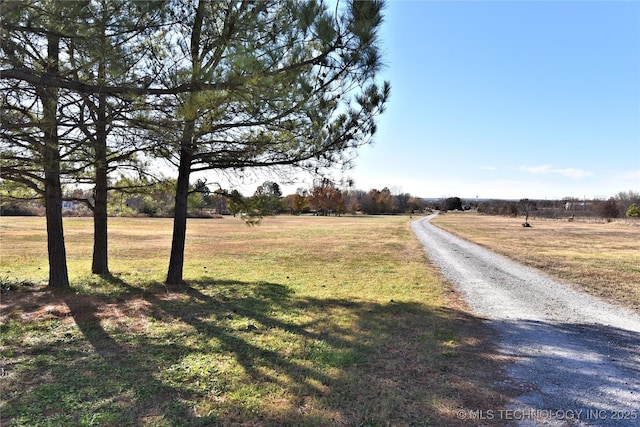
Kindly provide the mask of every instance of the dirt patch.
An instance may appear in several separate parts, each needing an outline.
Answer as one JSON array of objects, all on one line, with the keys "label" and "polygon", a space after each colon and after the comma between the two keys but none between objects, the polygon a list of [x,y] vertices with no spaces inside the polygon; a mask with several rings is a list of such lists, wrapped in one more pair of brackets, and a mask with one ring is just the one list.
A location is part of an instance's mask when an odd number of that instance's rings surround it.
[{"label": "dirt patch", "polygon": [[70,318],[78,322],[86,321],[123,318],[128,317],[134,318],[147,317],[153,310],[151,304],[141,297],[133,298],[118,298],[114,301],[109,301],[102,296],[78,294],[71,292],[64,292],[45,289],[44,290],[24,291],[13,292],[3,295],[0,304],[0,321],[4,322],[10,318],[25,321],[36,321],[50,319],[61,319]]}]

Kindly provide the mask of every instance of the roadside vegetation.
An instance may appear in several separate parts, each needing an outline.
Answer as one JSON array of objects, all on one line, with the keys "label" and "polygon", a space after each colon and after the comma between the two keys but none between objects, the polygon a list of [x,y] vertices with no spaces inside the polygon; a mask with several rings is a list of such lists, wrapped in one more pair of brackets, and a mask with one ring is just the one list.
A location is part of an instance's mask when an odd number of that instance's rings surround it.
[{"label": "roadside vegetation", "polygon": [[531,267],[537,268],[577,286],[579,289],[640,311],[640,252],[639,248],[640,236],[640,227],[629,224],[610,222],[593,223],[564,220],[532,219],[530,228],[521,227],[522,218],[483,215],[475,213],[450,213],[438,216],[431,222],[440,227]]},{"label": "roadside vegetation", "polygon": [[65,218],[71,288],[66,291],[48,289],[44,218],[4,217],[0,221],[2,299],[2,400],[0,410],[3,426],[150,425],[158,426],[259,425],[263,426],[380,425],[469,425],[457,417],[458,411],[501,408],[506,397],[492,388],[503,361],[490,344],[481,320],[469,315],[426,261],[423,249],[410,232],[407,217],[267,217],[259,227],[248,227],[239,219],[193,219],[189,222],[183,285],[167,286],[162,281],[171,242],[171,219],[110,218],[110,276],[91,275],[92,222],[90,218]]}]

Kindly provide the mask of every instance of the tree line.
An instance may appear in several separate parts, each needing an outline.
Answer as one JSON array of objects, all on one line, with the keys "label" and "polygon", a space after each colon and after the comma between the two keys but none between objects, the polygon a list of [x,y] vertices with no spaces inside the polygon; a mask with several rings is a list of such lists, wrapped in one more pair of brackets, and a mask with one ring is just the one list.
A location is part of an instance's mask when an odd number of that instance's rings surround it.
[{"label": "tree line", "polygon": [[518,201],[498,200],[489,200],[471,203],[481,213],[496,215],[537,217],[538,218],[555,218],[562,219],[587,218],[609,220],[620,218],[640,218],[640,192],[631,190],[619,192],[613,197],[606,199],[581,199],[569,197],[558,200],[544,200],[522,199]]},{"label": "tree line", "polygon": [[191,173],[207,170],[240,175],[255,168],[282,172],[295,167],[322,176],[333,167],[349,167],[358,147],[370,143],[390,91],[389,83],[376,81],[381,62],[378,33],[382,18],[383,1],[326,3],[320,0],[282,1],[276,0],[252,1],[158,0],[154,1],[100,0],[65,2],[53,0],[26,0],[19,2],[3,2],[0,32],[0,83],[2,102],[0,113],[0,176],[5,195],[33,193],[43,201],[46,220],[50,287],[69,287],[62,217],[63,187],[76,184],[91,186],[91,195],[82,201],[92,213],[94,222],[93,273],[109,275],[107,229],[112,174],[124,171],[151,184],[159,182],[153,175],[159,163],[172,167],[176,177],[172,185],[174,228],[166,283],[174,284],[182,281],[187,218],[193,186]]},{"label": "tree line", "polygon": [[[284,196],[277,182],[267,181],[257,187],[254,193],[246,196],[235,190],[213,189],[201,179],[190,185],[187,203],[189,217],[209,217],[221,215],[243,216],[249,223],[254,223],[266,215],[287,214],[295,215],[308,214],[327,216],[331,215],[354,214],[376,215],[381,214],[410,214],[426,212],[431,206],[423,199],[404,192],[392,192],[388,187],[366,191],[352,188],[340,188],[330,181],[325,179],[320,180],[310,188],[298,188],[295,193]],[[108,192],[108,216],[121,216],[174,217],[174,195],[176,184],[175,178],[153,183],[121,177],[109,186],[115,189]],[[75,188],[66,190],[63,198],[68,201],[63,206],[63,214],[70,216],[91,216],[92,189],[84,190]],[[0,215],[42,215],[44,207],[40,201],[30,196],[22,199],[5,199],[0,206]]]}]

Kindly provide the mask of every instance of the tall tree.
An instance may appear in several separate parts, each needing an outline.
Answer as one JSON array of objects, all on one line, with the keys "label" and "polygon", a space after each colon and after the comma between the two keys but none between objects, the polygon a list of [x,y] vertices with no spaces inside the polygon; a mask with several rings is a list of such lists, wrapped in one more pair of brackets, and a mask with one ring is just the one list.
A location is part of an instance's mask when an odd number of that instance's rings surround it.
[{"label": "tall tree", "polygon": [[[44,198],[45,208],[49,265],[49,286],[54,288],[69,287],[62,216],[62,191],[61,176],[64,172],[64,159],[74,149],[65,145],[58,118],[61,95],[59,87],[47,81],[38,80],[30,82],[3,79],[2,123],[0,137],[0,148],[2,155],[0,174],[2,178],[21,183],[39,193]],[[67,72],[61,64],[61,43],[75,31],[74,27],[81,5],[74,3],[65,3],[53,1],[11,3],[4,5],[1,30],[2,69],[27,69],[43,75],[62,75]]]},{"label": "tall tree", "polygon": [[[91,32],[82,30],[80,23],[91,30],[98,41],[109,35],[98,14],[92,19],[76,15],[95,5],[106,6],[109,2],[59,2],[48,0],[11,3],[3,11],[2,34],[2,68],[0,74],[7,106],[3,112],[11,126],[3,128],[3,166],[2,177],[38,187],[53,211],[57,209],[54,199],[61,199],[54,177],[63,177],[65,161],[87,161],[80,153],[82,138],[72,138],[73,122],[64,130],[64,144],[51,132],[60,132],[59,112],[76,104],[74,100],[57,105],[62,93],[81,97],[93,116],[93,144],[96,191],[104,195],[105,159],[104,143],[110,125],[108,96],[132,101],[149,113],[131,122],[133,126],[162,131],[161,143],[153,151],[173,160],[178,170],[174,230],[167,283],[182,281],[190,173],[210,169],[241,172],[249,168],[303,168],[319,174],[335,165],[349,166],[357,147],[369,142],[375,131],[375,117],[382,111],[390,90],[387,83],[379,87],[375,80],[380,63],[376,34],[382,18],[380,1],[339,3],[335,9],[315,0],[298,1],[220,2],[173,0],[155,3],[159,24],[172,30],[157,31],[164,43],[152,41],[137,50],[129,37],[125,37],[121,50],[139,58],[132,70],[143,70],[138,79],[114,79],[108,57],[93,56],[87,47],[86,57],[93,61],[92,73],[69,66],[78,45],[90,45]],[[116,2],[136,8],[145,2]],[[96,234],[106,232],[106,220],[103,226],[96,226]],[[106,260],[94,270],[108,271]],[[63,68],[55,57],[66,60]],[[68,168],[69,173],[78,174],[78,169]]]},{"label": "tall tree", "polygon": [[[148,71],[142,71],[138,64],[145,59],[145,46],[154,40],[152,36],[155,30],[167,24],[161,21],[162,8],[158,8],[159,2],[138,1],[134,3],[124,0],[99,0],[88,3],[84,17],[85,27],[82,37],[76,37],[69,46],[69,63],[74,72],[71,78],[80,83],[87,83],[102,87],[108,84],[125,86],[134,82],[149,81]],[[134,155],[146,148],[130,125],[132,116],[138,116],[139,99],[126,96],[117,98],[98,91],[98,93],[79,93],[81,103],[68,115],[67,120],[81,131],[80,137],[86,139],[85,170],[94,171],[88,181],[94,185],[92,203],[88,203],[93,213],[94,221],[94,242],[92,264],[92,272],[98,274],[108,274],[108,226],[107,205],[109,185],[108,176],[111,171],[127,164],[133,166]]]},{"label": "tall tree", "polygon": [[[62,190],[60,176],[60,154],[57,123],[58,89],[49,87],[38,87],[37,92],[42,104],[42,111],[41,130],[43,135],[42,158],[44,173],[44,196],[46,213],[47,243],[49,262],[49,287],[67,287],[69,283],[66,261],[62,215]],[[60,35],[49,33],[47,37],[47,55],[45,65],[45,72],[57,73],[59,64],[59,51]]]},{"label": "tall tree", "polygon": [[349,164],[358,146],[368,143],[375,130],[375,118],[382,110],[389,92],[388,83],[380,87],[374,82],[380,63],[376,34],[381,21],[382,2],[352,2],[332,15],[326,5],[313,0],[292,2],[273,1],[253,2],[198,2],[195,8],[175,8],[185,11],[180,30],[168,36],[182,48],[181,60],[176,62],[176,73],[172,84],[178,87],[203,88],[175,98],[179,104],[174,120],[182,124],[176,150],[171,154],[178,169],[173,238],[167,283],[182,282],[187,216],[186,202],[191,172],[205,170],[298,167],[320,173],[327,167]]},{"label": "tall tree", "polygon": [[[107,207],[108,173],[139,149],[131,129],[119,139],[111,137],[116,120],[122,123],[136,106],[131,93],[144,88],[144,82],[148,81],[148,71],[144,70],[145,44],[152,40],[147,37],[158,25],[169,25],[163,22],[157,23],[161,2],[110,0],[99,0],[88,2],[59,2],[41,1],[10,2],[4,10],[3,29],[3,66],[1,72],[3,84],[15,87],[28,84],[37,89],[46,87],[56,91],[59,104],[55,113],[57,130],[65,139],[57,141],[66,166],[62,173],[66,179],[94,185],[93,196],[85,201],[94,213],[94,244],[92,272],[102,274],[108,274],[107,247]],[[58,36],[58,48],[64,60],[62,67],[43,68],[31,59],[44,55],[43,43],[37,41],[53,35]],[[6,110],[15,119],[19,113],[25,116],[37,112],[37,103],[28,104],[24,90],[21,95],[12,97],[10,107]],[[5,133],[8,149],[16,150],[20,134],[15,127]],[[17,159],[22,164],[11,176],[23,181],[35,178],[24,174],[27,158]],[[113,94],[121,98],[116,103]]]}]

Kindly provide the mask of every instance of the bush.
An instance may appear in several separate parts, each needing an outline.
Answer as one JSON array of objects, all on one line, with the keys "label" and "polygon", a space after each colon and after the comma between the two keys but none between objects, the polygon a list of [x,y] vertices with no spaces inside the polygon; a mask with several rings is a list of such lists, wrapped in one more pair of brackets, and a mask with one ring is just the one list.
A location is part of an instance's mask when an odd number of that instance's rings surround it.
[{"label": "bush", "polygon": [[607,220],[611,220],[613,218],[617,218],[619,215],[619,210],[615,201],[612,197],[610,199],[602,203],[599,207],[598,211],[601,216]]},{"label": "bush", "polygon": [[0,206],[0,216],[35,216],[39,213],[32,207],[26,204],[18,203],[8,203],[8,204]]}]

